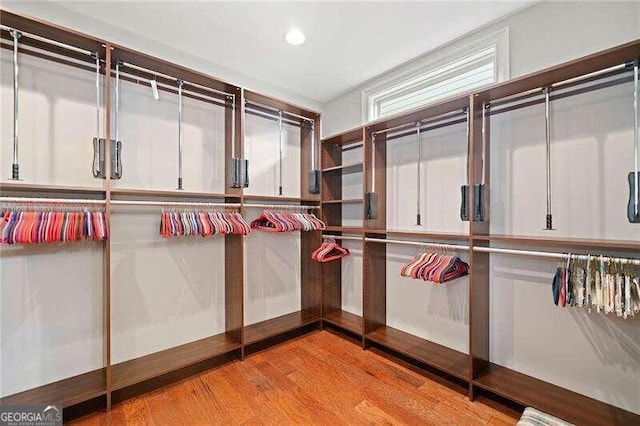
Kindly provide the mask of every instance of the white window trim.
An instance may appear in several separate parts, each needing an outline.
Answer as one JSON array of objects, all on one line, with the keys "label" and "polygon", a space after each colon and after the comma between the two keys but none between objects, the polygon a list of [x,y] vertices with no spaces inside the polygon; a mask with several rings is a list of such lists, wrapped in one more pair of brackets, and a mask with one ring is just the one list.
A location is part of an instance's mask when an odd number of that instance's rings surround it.
[{"label": "white window trim", "polygon": [[510,76],[509,62],[509,26],[479,37],[470,36],[462,40],[455,41],[436,50],[423,55],[386,73],[366,86],[362,91],[362,123],[373,122],[374,110],[375,106],[369,100],[382,94],[391,88],[409,80],[417,77],[486,48],[495,47],[497,60],[496,69],[498,83],[508,80]]}]

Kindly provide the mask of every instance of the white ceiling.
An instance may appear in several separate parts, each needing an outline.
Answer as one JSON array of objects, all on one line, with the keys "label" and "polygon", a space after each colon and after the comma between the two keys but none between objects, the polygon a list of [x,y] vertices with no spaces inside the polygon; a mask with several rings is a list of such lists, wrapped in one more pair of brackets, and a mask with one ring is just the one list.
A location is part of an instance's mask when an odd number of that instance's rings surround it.
[{"label": "white ceiling", "polygon": [[[362,82],[404,62],[514,11],[527,3],[496,1],[489,2],[359,3],[346,2],[342,3],[316,2],[311,3],[179,2],[84,2],[62,1],[56,3],[79,13],[221,65],[320,102],[329,100]],[[284,34],[291,28],[297,28],[306,34],[306,43],[300,46],[291,46],[284,41]]]}]

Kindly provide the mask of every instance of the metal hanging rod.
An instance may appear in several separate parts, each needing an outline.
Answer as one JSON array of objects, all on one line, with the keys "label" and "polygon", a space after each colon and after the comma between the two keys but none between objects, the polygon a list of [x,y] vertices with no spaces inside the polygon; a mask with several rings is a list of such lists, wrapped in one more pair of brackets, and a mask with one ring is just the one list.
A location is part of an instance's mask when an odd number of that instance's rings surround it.
[{"label": "metal hanging rod", "polygon": [[[572,87],[602,78],[606,78],[623,72],[629,68],[633,67],[633,62],[628,62],[611,67],[598,71],[573,78],[545,86],[550,88],[556,91]],[[540,95],[545,87],[538,87],[526,91],[497,100],[495,100],[487,104],[494,108],[511,103],[517,102]]]},{"label": "metal hanging rod", "polygon": [[182,95],[183,81],[179,79],[177,80],[178,90],[178,151],[178,182],[177,189],[182,191],[183,187],[183,143],[182,120]]},{"label": "metal hanging rod", "polygon": [[270,106],[256,102],[247,100],[245,98],[245,105],[249,107],[254,106],[260,107],[274,112],[273,116],[277,118],[280,112],[289,116],[295,117],[301,120],[308,121],[313,127],[315,120],[311,118],[303,116],[290,112],[286,111]]},{"label": "metal hanging rod", "polygon": [[280,109],[279,113],[278,126],[278,162],[279,172],[278,191],[278,195],[283,195],[283,113]]},{"label": "metal hanging rod", "polygon": [[85,205],[89,204],[96,205],[103,205],[107,202],[105,200],[87,199],[75,199],[53,198],[37,198],[15,197],[0,197],[0,203],[19,203],[42,204],[80,204]]},{"label": "metal hanging rod", "polygon": [[323,232],[322,237],[324,238],[340,240],[348,240],[359,241],[363,241],[363,238],[361,237],[344,236],[338,235],[324,234]]},{"label": "metal hanging rod", "polygon": [[[421,127],[430,125],[438,122],[447,120],[461,116],[464,116],[466,113],[466,108],[461,109],[463,110],[459,110],[442,114],[440,115],[417,121]],[[384,134],[402,130],[408,130],[416,127],[416,122],[411,122],[373,132],[372,134]]]},{"label": "metal hanging rod", "polygon": [[0,25],[0,29],[6,30],[10,32],[13,31],[19,32],[22,35],[33,39],[39,41],[80,53],[88,55],[92,55],[96,53],[91,51],[90,51],[73,46],[43,37],[27,32],[20,30],[15,29],[4,25]]},{"label": "metal hanging rod", "polygon": [[182,81],[190,86],[195,87],[225,96],[235,97],[235,93],[230,93],[211,88],[206,86],[200,85],[196,83],[189,82],[185,80],[146,68],[129,63],[124,61],[120,61],[121,65],[128,68],[134,69],[152,74],[156,76],[160,76],[169,79],[177,81],[181,80]]},{"label": "metal hanging rod", "polygon": [[275,209],[313,209],[319,209],[319,206],[298,205],[272,204],[244,204],[243,207],[252,208]]},{"label": "metal hanging rod", "polygon": [[11,180],[19,180],[19,163],[18,159],[19,155],[19,77],[18,50],[18,41],[21,36],[20,32],[14,30],[10,30],[10,33],[13,39],[13,113],[13,151],[12,176]]},{"label": "metal hanging rod", "polygon": [[147,206],[174,207],[214,207],[237,208],[241,207],[241,204],[237,203],[225,203],[203,202],[176,202],[154,201],[132,200],[113,200],[110,204],[115,205]]},{"label": "metal hanging rod", "polygon": [[[127,71],[123,69],[122,61],[116,61],[116,68],[120,68],[120,78],[126,81],[141,83],[146,82],[149,84],[154,83],[158,88],[171,93],[176,93],[176,87],[162,81],[158,81],[153,78],[143,77]],[[188,95],[192,98],[205,102],[213,103],[222,106],[226,106],[225,102],[219,98],[222,96],[210,95],[206,94],[199,91],[189,90],[189,86],[194,85],[185,81],[185,87],[183,87],[183,94]],[[232,99],[232,104],[235,105],[235,96],[231,95],[224,95],[227,97]],[[115,76],[115,71],[111,74]],[[214,90],[208,88],[205,90]]]},{"label": "metal hanging rod", "polygon": [[466,245],[443,244],[431,242],[419,242],[415,241],[395,240],[386,239],[370,238],[363,239],[367,242],[371,242],[388,244],[401,245],[407,245],[423,247],[427,247],[438,248],[446,250],[469,250],[470,246]]},{"label": "metal hanging rod", "polygon": [[600,258],[610,261],[621,263],[631,264],[640,266],[640,259],[624,258],[593,255],[578,255],[567,253],[522,250],[475,246],[472,250],[476,252],[502,254],[543,258],[559,260],[567,260],[570,255],[572,259],[579,260],[599,259]]}]

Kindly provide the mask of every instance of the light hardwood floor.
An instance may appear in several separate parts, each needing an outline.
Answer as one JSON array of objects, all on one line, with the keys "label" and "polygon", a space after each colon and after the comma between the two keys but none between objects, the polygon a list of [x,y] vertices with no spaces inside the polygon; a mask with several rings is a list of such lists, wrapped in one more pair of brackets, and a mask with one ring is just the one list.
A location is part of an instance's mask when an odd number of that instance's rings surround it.
[{"label": "light hardwood floor", "polygon": [[446,381],[427,377],[397,364],[373,351],[363,351],[359,346],[323,330],[310,334],[248,357],[245,361],[238,361],[115,405],[110,413],[97,413],[74,421],[74,425],[115,424],[184,425],[207,424],[272,424],[276,425],[299,424],[339,425],[344,424],[473,425],[477,424],[510,425],[516,424],[518,413],[481,398],[472,403],[463,395],[449,388]]}]

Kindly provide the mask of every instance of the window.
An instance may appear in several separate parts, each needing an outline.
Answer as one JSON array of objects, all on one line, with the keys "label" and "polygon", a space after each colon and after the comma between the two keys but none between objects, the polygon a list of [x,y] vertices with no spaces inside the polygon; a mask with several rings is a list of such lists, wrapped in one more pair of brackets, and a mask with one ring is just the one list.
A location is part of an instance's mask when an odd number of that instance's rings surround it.
[{"label": "window", "polygon": [[393,71],[379,81],[366,88],[363,92],[364,121],[371,121],[432,103],[451,96],[471,91],[480,87],[508,79],[508,28],[502,30],[464,44],[456,44],[447,46],[434,53],[430,53],[413,61],[408,65]]}]

